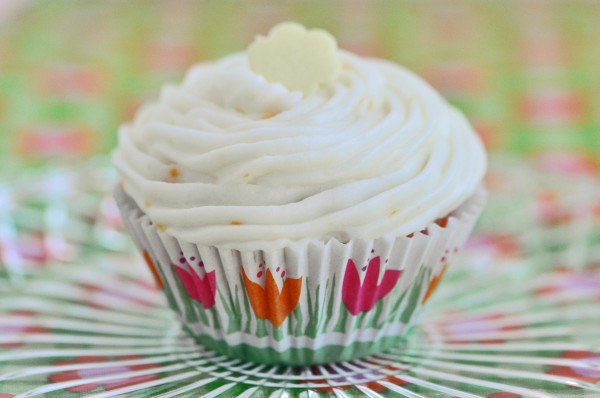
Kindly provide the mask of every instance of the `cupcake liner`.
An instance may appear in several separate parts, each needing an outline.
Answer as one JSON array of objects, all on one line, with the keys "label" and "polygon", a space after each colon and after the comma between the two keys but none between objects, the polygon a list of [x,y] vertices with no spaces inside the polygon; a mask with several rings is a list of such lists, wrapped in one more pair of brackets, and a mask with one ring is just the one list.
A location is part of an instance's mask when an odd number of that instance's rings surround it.
[{"label": "cupcake liner", "polygon": [[275,251],[226,249],[213,246],[200,246],[179,240],[157,229],[146,215],[127,194],[118,188],[115,195],[127,227],[166,295],[170,305],[178,314],[187,331],[200,343],[211,349],[232,357],[272,364],[304,365],[352,359],[376,353],[399,343],[406,330],[415,323],[424,304],[428,301],[450,264],[470,233],[485,200],[484,190],[480,189],[462,205],[441,222],[433,223],[424,230],[407,236],[386,236],[376,239],[353,239],[348,242],[311,240],[301,241]]}]

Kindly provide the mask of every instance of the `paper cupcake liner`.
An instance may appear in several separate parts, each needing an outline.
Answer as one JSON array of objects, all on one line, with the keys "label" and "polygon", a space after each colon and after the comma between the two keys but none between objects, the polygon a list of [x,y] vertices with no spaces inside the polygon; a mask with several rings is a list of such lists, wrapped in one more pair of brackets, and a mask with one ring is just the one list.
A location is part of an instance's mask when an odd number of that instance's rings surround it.
[{"label": "paper cupcake liner", "polygon": [[409,327],[413,325],[452,261],[470,233],[484,202],[485,194],[482,188],[441,222],[431,224],[425,230],[406,236],[386,236],[373,240],[355,239],[348,242],[309,240],[274,251],[246,251],[200,246],[179,240],[157,229],[146,214],[119,188],[115,195],[126,225],[172,307],[176,311],[189,334],[206,347],[232,357],[272,364],[304,365],[352,359],[376,353],[399,343]]}]

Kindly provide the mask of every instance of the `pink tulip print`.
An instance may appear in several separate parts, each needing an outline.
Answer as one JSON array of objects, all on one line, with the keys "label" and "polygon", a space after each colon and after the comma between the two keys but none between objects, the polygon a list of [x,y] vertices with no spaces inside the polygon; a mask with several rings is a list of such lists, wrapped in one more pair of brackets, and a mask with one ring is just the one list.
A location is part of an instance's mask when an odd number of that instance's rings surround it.
[{"label": "pink tulip print", "polygon": [[370,260],[367,268],[365,277],[362,283],[356,265],[352,259],[348,260],[343,282],[342,291],[342,299],[345,305],[351,314],[357,315],[361,312],[368,312],[375,306],[376,302],[386,296],[395,286],[401,275],[402,271],[398,270],[386,270],[380,284],[377,285],[380,273],[380,257],[378,256]]},{"label": "pink tulip print", "polygon": [[181,280],[188,295],[194,300],[201,302],[205,309],[208,309],[215,305],[216,285],[216,279],[214,270],[205,274],[203,278],[199,276],[193,268],[189,267],[189,272],[178,266],[174,266]]}]

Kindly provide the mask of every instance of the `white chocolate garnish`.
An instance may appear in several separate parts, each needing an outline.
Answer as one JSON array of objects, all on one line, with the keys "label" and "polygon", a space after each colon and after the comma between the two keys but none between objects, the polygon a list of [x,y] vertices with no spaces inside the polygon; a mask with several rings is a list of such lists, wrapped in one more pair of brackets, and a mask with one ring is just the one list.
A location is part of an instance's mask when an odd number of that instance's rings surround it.
[{"label": "white chocolate garnish", "polygon": [[337,52],[337,43],[334,37],[324,30],[316,29],[308,30],[298,23],[286,22],[277,25],[271,29],[267,37],[259,37],[248,47],[248,57],[251,69],[262,76],[271,83],[280,83],[290,90],[295,91],[300,91],[306,96],[313,94],[320,85],[330,83],[336,80],[341,70],[341,64]]}]

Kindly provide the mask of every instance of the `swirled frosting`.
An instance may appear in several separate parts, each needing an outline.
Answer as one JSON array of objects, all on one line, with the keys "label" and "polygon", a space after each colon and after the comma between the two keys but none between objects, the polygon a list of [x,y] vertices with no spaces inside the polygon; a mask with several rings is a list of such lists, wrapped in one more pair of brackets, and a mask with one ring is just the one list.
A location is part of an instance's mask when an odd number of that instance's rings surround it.
[{"label": "swirled frosting", "polygon": [[416,75],[395,64],[377,59],[367,59],[339,50],[342,68],[338,79],[306,97],[277,83],[270,83],[249,68],[247,56],[243,53],[193,67],[179,86],[165,86],[158,101],[142,108],[132,123],[121,127],[118,146],[113,155],[115,165],[125,190],[160,229],[179,239],[201,245],[268,250],[305,239],[330,239],[375,238],[389,234],[408,234],[419,230],[455,209],[475,192],[486,170],[485,149],[465,118]]}]

